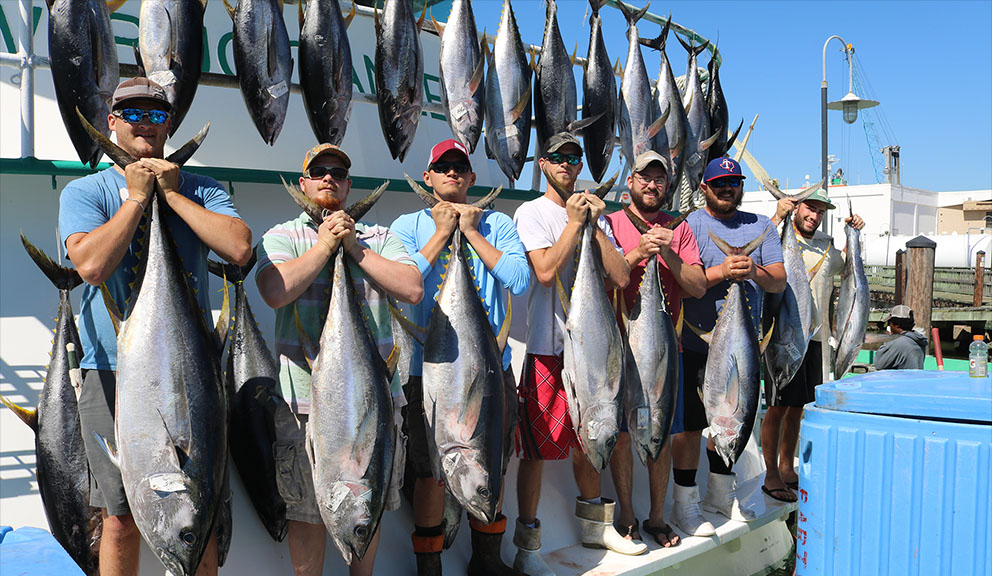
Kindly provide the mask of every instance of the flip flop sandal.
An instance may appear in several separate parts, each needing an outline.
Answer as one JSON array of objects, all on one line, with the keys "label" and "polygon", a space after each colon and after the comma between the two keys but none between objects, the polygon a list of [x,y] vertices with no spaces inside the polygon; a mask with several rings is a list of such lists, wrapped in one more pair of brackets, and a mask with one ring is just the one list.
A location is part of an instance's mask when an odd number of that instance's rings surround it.
[{"label": "flip flop sandal", "polygon": [[[796,496],[788,488],[768,489],[764,484],[761,488],[766,495],[774,500],[786,503],[795,503],[797,500]],[[790,499],[780,496],[788,494],[792,498]]]},{"label": "flip flop sandal", "polygon": [[[646,521],[640,526],[643,530],[654,538],[656,542],[664,548],[671,548],[679,546],[681,543],[681,538],[675,532],[670,525],[666,524],[660,527],[655,527],[649,526]],[[668,539],[669,545],[666,547],[658,538],[659,535],[663,535]],[[678,538],[678,540],[673,542],[673,538]]]},{"label": "flip flop sandal", "polygon": [[791,489],[794,490],[798,490],[799,488],[799,484],[798,480],[795,481],[785,482],[786,486]]},{"label": "flip flop sandal", "polygon": [[640,524],[639,520],[635,517],[633,524],[629,525],[622,525],[614,524],[615,528],[622,538],[630,538],[633,541],[641,541],[641,537],[638,528]]}]

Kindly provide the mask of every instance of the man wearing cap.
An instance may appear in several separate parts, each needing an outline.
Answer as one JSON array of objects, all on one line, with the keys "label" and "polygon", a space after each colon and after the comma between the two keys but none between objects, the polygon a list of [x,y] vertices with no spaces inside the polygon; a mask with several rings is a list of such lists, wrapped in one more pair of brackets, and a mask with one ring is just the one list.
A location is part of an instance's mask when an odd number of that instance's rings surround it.
[{"label": "man wearing cap", "polygon": [[[668,310],[675,324],[679,325],[682,306],[681,301],[683,290],[688,297],[697,298],[705,294],[706,280],[695,237],[687,224],[683,222],[672,231],[664,225],[675,219],[661,210],[668,200],[669,160],[665,157],[650,149],[636,157],[631,174],[626,181],[631,197],[630,210],[653,228],[642,235],[622,209],[606,216],[618,243],[625,253],[625,258],[630,268],[630,282],[622,292],[625,310],[633,310],[639,291],[647,258],[658,257],[659,270]],[[647,463],[651,504],[649,516],[641,527],[665,548],[679,545],[679,537],[664,520],[663,511],[671,465],[670,443],[666,442],[656,461]],[[638,525],[632,506],[632,455],[630,434],[624,429],[619,436],[610,465],[619,501],[616,523],[631,539],[639,539]],[[682,383],[680,379],[674,418],[670,434],[682,432]],[[622,332],[626,330],[622,315],[618,315]]]},{"label": "man wearing cap", "polygon": [[[281,393],[297,417],[294,422],[276,428],[275,454],[278,490],[287,504],[290,558],[297,576],[319,576],[322,572],[327,531],[319,511],[305,443],[311,399],[311,373],[297,329],[297,315],[310,342],[318,344],[327,309],[327,295],[332,279],[333,256],[340,246],[346,253],[350,274],[371,331],[384,358],[389,354],[393,346],[387,295],[408,303],[419,302],[423,294],[422,280],[401,241],[385,227],[354,221],[344,210],[351,189],[350,158],[342,149],[330,144],[319,144],[306,153],[299,185],[307,197],[325,210],[326,216],[318,225],[305,213],[266,232],[258,248],[257,286],[264,301],[276,311],[275,351],[278,361]],[[399,506],[398,487],[402,481],[402,441],[398,439],[386,509],[391,510]],[[372,573],[379,538],[376,534],[362,560],[353,560],[349,570],[352,575]],[[395,422],[400,424],[399,410],[406,403],[397,377],[391,383]]]},{"label": "man wearing cap", "polygon": [[[511,294],[518,295],[526,291],[531,279],[523,247],[512,220],[505,214],[467,204],[467,191],[476,181],[466,146],[455,140],[449,139],[436,144],[431,150],[427,169],[423,174],[424,181],[439,201],[435,206],[398,217],[391,227],[411,254],[423,278],[425,297],[419,306],[414,307],[411,319],[420,326],[428,325],[442,277],[450,256],[449,243],[456,227],[460,229],[467,244],[467,256],[492,329],[496,334],[502,328]],[[406,421],[409,435],[409,456],[415,476],[413,507],[415,530],[412,535],[419,575],[441,575],[441,554],[444,536],[443,522],[445,487],[434,479],[430,462],[421,377],[423,357],[421,346],[417,345],[412,355],[407,389],[410,395]],[[519,574],[503,564],[500,555],[500,546],[506,523],[505,515],[500,514],[494,522],[487,524],[470,516],[473,552],[467,569],[469,576]],[[512,408],[514,380],[510,364],[511,352],[508,346],[503,353],[503,369],[508,402]]]},{"label": "man wearing cap", "polygon": [[923,369],[926,350],[928,344],[927,339],[923,334],[914,330],[915,323],[912,309],[905,305],[894,306],[885,321],[889,332],[899,337],[882,345],[876,354],[874,365],[877,370],[910,369]]},{"label": "man wearing cap", "polygon": [[[608,282],[623,289],[629,283],[629,268],[613,238],[609,223],[602,217],[606,203],[592,193],[574,193],[575,182],[582,167],[582,148],[572,134],[563,131],[549,138],[538,163],[548,182],[544,195],[519,206],[514,218],[537,284],[532,282],[528,295],[527,354],[518,391],[521,422],[517,431],[517,452],[521,457],[517,486],[519,514],[515,530],[514,543],[518,549],[514,567],[532,576],[553,574],[540,555],[540,524],[537,514],[544,460],[562,460],[572,456],[573,473],[580,493],[576,506],[584,545],[607,548],[626,554],[641,554],[647,547],[626,540],[612,527],[614,502],[601,498],[600,475],[579,447],[570,417],[562,378],[564,339],[562,329],[567,319],[555,287],[559,277],[563,286],[571,286],[575,271],[575,253],[587,213],[599,223],[596,238]],[[571,194],[564,200],[552,182]]]},{"label": "man wearing cap", "polygon": [[[701,298],[685,300],[684,307],[685,328],[682,333],[685,391],[683,402],[685,432],[673,436],[674,470],[674,523],[688,535],[707,536],[715,534],[714,526],[702,517],[699,504],[700,498],[696,479],[702,431],[708,424],[701,397],[709,346],[696,332],[712,332],[732,282],[740,282],[752,314],[752,324],[755,334],[759,334],[763,291],[780,292],[786,288],[786,276],[780,242],[768,217],[737,210],[743,198],[743,177],[739,163],[729,158],[716,158],[708,163],[700,186],[706,202],[704,209],[695,211],[686,218],[697,240],[706,278],[706,292]],[[702,508],[737,521],[748,521],[755,518],[754,511],[740,506],[735,494],[735,475],[716,452],[714,442],[709,438],[706,451],[710,469],[707,492]],[[710,233],[733,246],[744,246],[764,234],[764,239],[749,256],[724,254],[712,239]]]},{"label": "man wearing cap", "polygon": [[[125,168],[116,165],[67,184],[60,197],[59,230],[68,255],[86,284],[81,300],[79,328],[83,351],[82,366],[84,378],[79,404],[80,421],[93,484],[90,497],[91,505],[104,510],[103,534],[100,546],[100,574],[137,575],[140,537],[125,496],[121,475],[96,438],[98,434],[113,444],[116,383],[117,337],[99,287],[103,283],[119,307],[129,300],[141,249],[138,228],[158,186],[162,212],[203,311],[210,313],[207,261],[207,253],[212,250],[227,261],[241,265],[251,257],[251,231],[239,217],[227,192],[214,179],[180,171],[178,166],[162,158],[171,120],[171,106],[162,87],[144,78],[133,78],[120,83],[114,93],[107,125],[117,136],[117,145],[137,160]],[[197,574],[217,574],[216,538],[210,539]]]},{"label": "man wearing cap", "polygon": [[[789,212],[793,212],[793,223],[807,270],[817,268],[815,276],[810,281],[813,305],[812,326],[819,328],[812,336],[802,363],[792,381],[773,397],[768,393],[771,387],[766,387],[766,403],[768,407],[761,429],[762,454],[766,465],[766,475],[763,490],[769,497],[786,502],[794,502],[798,499],[793,490],[798,489],[798,476],[794,467],[794,457],[799,436],[803,405],[815,401],[815,387],[823,382],[822,357],[824,340],[829,338],[831,332],[829,318],[821,312],[828,307],[834,278],[844,270],[844,256],[834,245],[832,237],[818,228],[827,210],[836,208],[820,188],[798,205],[793,198],[780,199],[771,221],[777,226]],[[855,215],[844,220],[858,230],[863,229],[864,223],[860,216]]]}]

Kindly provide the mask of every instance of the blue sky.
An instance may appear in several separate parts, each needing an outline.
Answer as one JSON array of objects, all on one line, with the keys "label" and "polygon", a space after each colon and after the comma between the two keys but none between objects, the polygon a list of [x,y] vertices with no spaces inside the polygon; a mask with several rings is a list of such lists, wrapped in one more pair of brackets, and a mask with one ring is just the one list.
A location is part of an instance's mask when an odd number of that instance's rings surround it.
[{"label": "blue sky", "polygon": [[[992,189],[992,1],[927,2],[699,1],[653,2],[650,12],[665,16],[670,9],[674,21],[718,42],[724,63],[720,73],[733,125],[745,118],[745,130],[756,113],[760,115],[748,147],[769,173],[794,187],[801,184],[808,173],[816,181],[820,172],[820,90],[823,43],[835,33],[854,46],[857,57],[855,64],[870,84],[880,112],[871,116],[881,143],[901,145],[902,185],[936,191]],[[840,111],[829,112],[829,153],[837,156],[850,184],[876,182],[863,119],[852,125],[843,124]],[[559,22],[569,52],[577,43],[580,57],[587,52],[589,29],[586,2],[579,0],[559,0]],[[515,0],[514,6],[524,43],[541,44],[545,12],[542,0]],[[848,69],[840,41],[832,40],[827,51],[828,99],[837,101],[847,93]],[[607,6],[602,11],[608,52],[613,60],[627,57],[626,22],[618,10]],[[500,16],[502,0],[474,0],[477,26],[495,34]],[[667,52],[677,75],[684,73],[687,57],[684,49],[670,36]],[[658,56],[644,49],[649,77],[657,77]],[[639,27],[642,37],[653,37],[661,31],[658,25],[644,21]],[[883,116],[891,130],[892,139],[882,130]],[[581,91],[581,71],[576,69],[577,83]]]}]

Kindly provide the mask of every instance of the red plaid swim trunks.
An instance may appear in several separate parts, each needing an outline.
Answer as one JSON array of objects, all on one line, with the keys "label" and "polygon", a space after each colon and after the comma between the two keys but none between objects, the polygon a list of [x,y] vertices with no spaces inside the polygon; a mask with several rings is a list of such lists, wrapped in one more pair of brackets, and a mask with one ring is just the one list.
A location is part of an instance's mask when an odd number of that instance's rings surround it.
[{"label": "red plaid swim trunks", "polygon": [[569,414],[567,399],[562,377],[563,361],[561,356],[527,354],[518,391],[518,399],[520,422],[515,436],[516,454],[524,460],[558,460],[568,458],[571,447],[578,445]]}]

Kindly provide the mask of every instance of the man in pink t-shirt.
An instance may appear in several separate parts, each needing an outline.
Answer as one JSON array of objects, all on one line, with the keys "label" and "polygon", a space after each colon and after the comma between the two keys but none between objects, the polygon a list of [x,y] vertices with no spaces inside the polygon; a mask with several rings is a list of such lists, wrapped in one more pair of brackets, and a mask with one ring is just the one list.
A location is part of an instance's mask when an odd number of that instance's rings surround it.
[{"label": "man in pink t-shirt", "polygon": [[[660,210],[668,202],[669,163],[667,158],[649,149],[635,159],[632,173],[626,180],[631,196],[631,211],[654,228],[642,235],[622,209],[606,216],[613,230],[617,243],[623,250],[630,269],[630,281],[622,292],[626,310],[633,309],[648,257],[656,256],[659,261],[659,270],[669,312],[677,327],[681,324],[681,299],[683,291],[688,297],[700,297],[706,290],[706,280],[696,240],[689,226],[682,222],[673,231],[663,226],[675,218]],[[666,442],[657,460],[648,464],[651,503],[649,515],[642,528],[664,547],[677,546],[680,538],[663,519],[663,510],[671,465],[670,443]],[[632,539],[639,539],[638,523],[632,508],[632,455],[630,434],[623,427],[610,463],[620,509],[615,522],[621,533]],[[671,433],[682,432],[682,386],[680,369],[679,390]],[[622,332],[626,327],[618,312]]]}]

